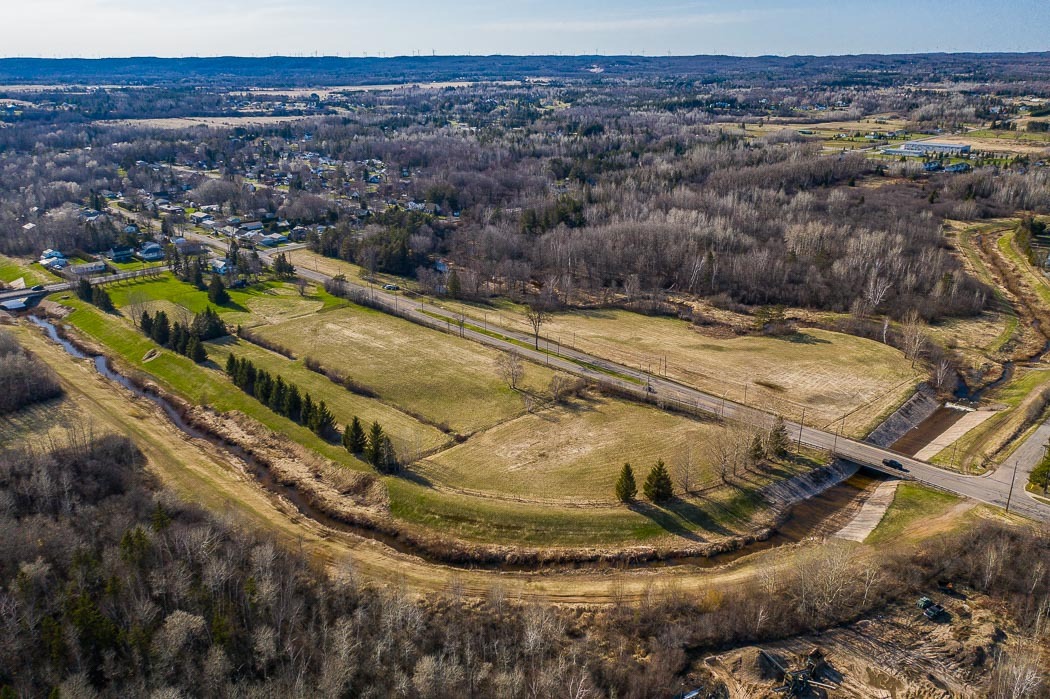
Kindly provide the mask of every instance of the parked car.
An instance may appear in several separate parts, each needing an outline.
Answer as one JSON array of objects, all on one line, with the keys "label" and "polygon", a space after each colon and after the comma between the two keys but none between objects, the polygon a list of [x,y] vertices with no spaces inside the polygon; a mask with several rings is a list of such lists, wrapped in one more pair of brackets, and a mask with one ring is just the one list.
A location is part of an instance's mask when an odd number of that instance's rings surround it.
[{"label": "parked car", "polygon": [[894,459],[883,459],[882,463],[885,467],[894,469],[899,470],[904,470],[903,465],[898,461]]},{"label": "parked car", "polygon": [[385,290],[390,291],[394,291],[401,290],[399,286],[395,284],[387,284],[382,287]]}]

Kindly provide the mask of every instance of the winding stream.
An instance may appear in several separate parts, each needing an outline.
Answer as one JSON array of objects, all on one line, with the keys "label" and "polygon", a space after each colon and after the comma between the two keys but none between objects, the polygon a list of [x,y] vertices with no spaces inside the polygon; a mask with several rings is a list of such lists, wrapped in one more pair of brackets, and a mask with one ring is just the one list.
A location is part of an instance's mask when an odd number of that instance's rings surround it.
[{"label": "winding stream", "polygon": [[[512,570],[550,570],[552,566],[528,567],[505,564],[453,564],[433,559],[399,538],[364,527],[351,525],[330,516],[313,505],[296,488],[276,482],[268,467],[239,446],[229,444],[215,436],[188,423],[177,408],[163,397],[142,389],[129,379],[111,368],[105,355],[87,355],[59,333],[58,329],[50,320],[30,315],[29,321],[46,331],[48,336],[74,358],[92,360],[96,369],[101,375],[159,406],[175,427],[192,438],[204,440],[242,462],[262,487],[292,504],[299,513],[331,529],[382,542],[396,551],[438,564],[475,569]],[[870,475],[857,474],[815,496],[794,505],[786,522],[767,540],[752,543],[733,551],[706,557],[701,556],[673,557],[663,560],[629,564],[633,567],[642,567],[687,565],[704,568],[719,567],[753,553],[799,542],[812,536],[832,534],[837,527],[832,525],[836,515],[850,507],[869,492],[872,479]],[[587,568],[602,564],[598,563],[558,564],[555,569]]]}]

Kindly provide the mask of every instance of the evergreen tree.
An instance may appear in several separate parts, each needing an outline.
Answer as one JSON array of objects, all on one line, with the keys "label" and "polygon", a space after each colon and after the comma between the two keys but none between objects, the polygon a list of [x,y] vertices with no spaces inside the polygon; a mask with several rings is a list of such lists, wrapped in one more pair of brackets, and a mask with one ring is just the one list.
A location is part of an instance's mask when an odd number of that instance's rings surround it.
[{"label": "evergreen tree", "polygon": [[230,298],[221,278],[218,274],[213,274],[208,287],[208,296],[210,301],[218,305],[223,305],[229,302]]},{"label": "evergreen tree", "polygon": [[268,405],[273,385],[273,381],[269,373],[261,369],[257,374],[255,382],[255,397],[262,403]]},{"label": "evergreen tree", "polygon": [[446,288],[448,296],[452,298],[459,298],[461,291],[461,284],[457,273],[454,269],[449,272]]},{"label": "evergreen tree", "polygon": [[322,399],[316,406],[311,416],[311,423],[309,426],[314,433],[323,438],[329,434],[334,430],[335,424],[334,418],[326,404]]},{"label": "evergreen tree", "polygon": [[308,427],[311,425],[316,407],[309,393],[305,393],[302,398],[302,402],[299,422]]},{"label": "evergreen tree", "polygon": [[151,331],[151,338],[159,345],[166,346],[170,338],[170,325],[165,311],[158,311],[153,320]]},{"label": "evergreen tree", "polygon": [[616,498],[623,502],[629,502],[633,500],[637,493],[637,486],[631,465],[625,462],[615,486]]},{"label": "evergreen tree", "polygon": [[187,355],[187,348],[190,335],[185,326],[178,322],[176,322],[173,327],[171,335],[171,346],[173,350],[180,354]]},{"label": "evergreen tree", "polygon": [[199,258],[194,261],[191,272],[191,280],[194,286],[201,290],[206,288],[203,278],[203,267]]},{"label": "evergreen tree", "polygon": [[751,465],[753,466],[758,464],[764,460],[766,456],[765,446],[763,443],[760,435],[755,434],[752,438],[748,451],[748,458]]},{"label": "evergreen tree", "polygon": [[91,303],[93,298],[92,293],[92,286],[87,278],[80,278],[76,287],[76,293],[77,297],[86,302]]},{"label": "evergreen tree", "polygon": [[781,457],[788,453],[790,442],[785,423],[782,416],[777,415],[771,428],[767,440],[767,444],[768,452],[774,456]]},{"label": "evergreen tree", "polygon": [[349,452],[353,454],[361,454],[365,451],[367,444],[367,439],[361,423],[358,417],[354,416],[351,422],[347,427],[344,434],[344,445]]},{"label": "evergreen tree", "polygon": [[385,473],[396,473],[399,469],[399,465],[396,454],[391,440],[388,435],[384,435],[381,441],[378,468]]},{"label": "evergreen tree", "polygon": [[226,362],[225,369],[228,376],[232,379],[236,377],[238,366],[237,358],[232,353],[228,355]]},{"label": "evergreen tree", "polygon": [[297,386],[293,384],[288,384],[285,394],[285,398],[283,414],[294,422],[299,422],[302,404],[302,399]]},{"label": "evergreen tree", "polygon": [[366,447],[364,453],[367,461],[374,466],[378,466],[382,463],[383,451],[383,442],[385,435],[378,421],[374,421],[368,434]]},{"label": "evergreen tree", "polygon": [[277,376],[274,381],[267,404],[270,409],[279,414],[283,414],[286,395],[286,384],[281,376]]},{"label": "evergreen tree", "polygon": [[140,330],[147,336],[151,336],[152,332],[153,320],[148,311],[143,311],[140,320]]},{"label": "evergreen tree", "polygon": [[208,357],[206,350],[203,344],[196,335],[191,335],[186,347],[186,355],[192,360],[197,363],[202,363],[206,361]]},{"label": "evergreen tree", "polygon": [[106,312],[110,312],[114,310],[114,306],[108,292],[100,286],[96,286],[92,287],[92,295],[91,302],[100,309]]},{"label": "evergreen tree", "polygon": [[673,485],[669,474],[662,460],[658,460],[647,477],[643,487],[643,491],[648,499],[654,502],[661,502],[670,499],[673,495]]}]

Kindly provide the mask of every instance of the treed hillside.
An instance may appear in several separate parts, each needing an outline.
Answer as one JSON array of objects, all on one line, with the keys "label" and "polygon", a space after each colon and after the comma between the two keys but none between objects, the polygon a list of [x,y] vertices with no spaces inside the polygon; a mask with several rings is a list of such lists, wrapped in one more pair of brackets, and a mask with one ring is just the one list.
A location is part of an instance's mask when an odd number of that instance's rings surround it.
[{"label": "treed hillside", "polygon": [[[730,645],[776,638],[853,620],[898,595],[906,596],[942,577],[996,597],[1021,633],[1044,634],[1050,579],[1047,567],[1029,564],[1050,557],[1050,541],[1045,532],[1007,529],[991,522],[878,565],[829,545],[774,580],[715,591],[656,590],[641,606],[620,604],[601,611],[561,609],[520,603],[496,586],[482,601],[466,600],[455,591],[420,599],[353,579],[351,568],[331,578],[299,556],[178,499],[159,487],[143,468],[143,457],[125,437],[111,436],[39,452],[20,447],[0,454],[0,696],[115,697],[141,696],[582,697],[666,697],[683,688],[681,675],[695,658]],[[1004,673],[1031,672],[1007,659],[994,670],[983,660],[976,672],[1009,689]]]}]

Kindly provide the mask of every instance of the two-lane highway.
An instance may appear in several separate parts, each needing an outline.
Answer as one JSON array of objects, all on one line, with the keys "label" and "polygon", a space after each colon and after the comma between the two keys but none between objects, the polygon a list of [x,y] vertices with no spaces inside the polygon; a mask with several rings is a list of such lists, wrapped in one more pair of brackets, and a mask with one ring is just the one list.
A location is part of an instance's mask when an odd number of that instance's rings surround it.
[{"label": "two-lane highway", "polygon": [[[534,349],[532,335],[501,328],[481,328],[478,322],[470,318],[461,329],[457,314],[419,300],[410,300],[398,293],[362,285],[347,280],[347,287],[356,293],[366,295],[372,304],[419,324],[455,333],[472,340],[501,350],[514,351],[533,361],[629,392],[643,399],[653,401],[676,402],[682,406],[762,427],[770,426],[773,416],[769,413],[715,396],[665,378],[655,377],[644,371],[559,345],[556,351],[549,351],[555,344],[540,343],[547,351]],[[980,477],[951,472],[878,446],[847,438],[813,427],[786,422],[789,435],[803,444],[830,451],[839,457],[896,476],[912,479],[981,502],[1005,508],[1009,498],[1011,511],[1041,521],[1050,521],[1050,507],[1033,500],[1023,492],[1023,484],[1015,486],[1011,497],[1011,477],[1002,477],[1002,470]],[[328,275],[299,266],[295,272],[301,278],[322,284],[332,279]],[[197,239],[221,250],[222,242],[208,236],[192,235]],[[882,463],[889,458],[903,464],[903,471],[887,467]],[[260,251],[261,256],[268,259],[288,248]]]}]

